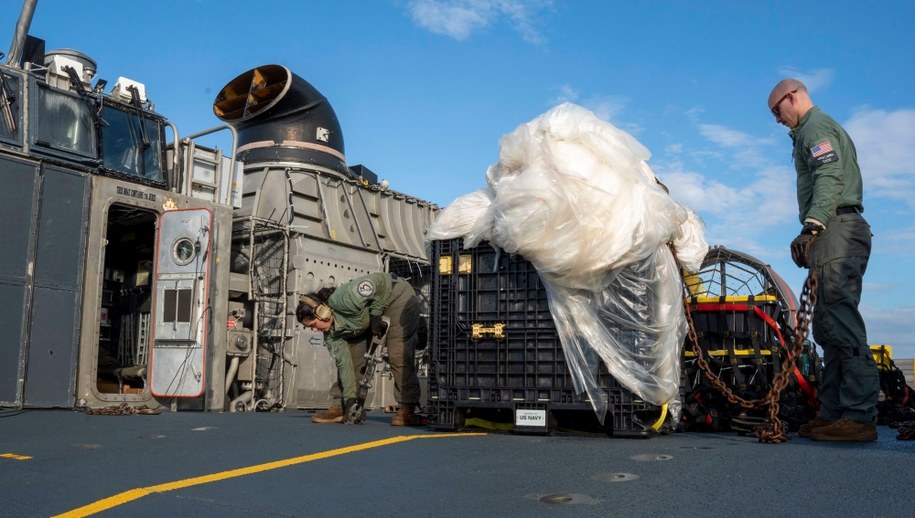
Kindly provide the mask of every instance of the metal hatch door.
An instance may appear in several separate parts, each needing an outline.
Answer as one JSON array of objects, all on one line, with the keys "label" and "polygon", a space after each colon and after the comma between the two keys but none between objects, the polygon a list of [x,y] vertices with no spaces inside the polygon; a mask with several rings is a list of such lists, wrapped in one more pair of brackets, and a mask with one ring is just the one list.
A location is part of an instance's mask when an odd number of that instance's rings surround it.
[{"label": "metal hatch door", "polygon": [[152,347],[150,357],[150,391],[156,397],[198,397],[204,392],[205,384],[204,380],[208,320],[212,315],[207,313],[210,264],[210,243],[212,215],[208,209],[185,209],[166,212],[159,217],[156,263],[153,291],[152,322]]}]

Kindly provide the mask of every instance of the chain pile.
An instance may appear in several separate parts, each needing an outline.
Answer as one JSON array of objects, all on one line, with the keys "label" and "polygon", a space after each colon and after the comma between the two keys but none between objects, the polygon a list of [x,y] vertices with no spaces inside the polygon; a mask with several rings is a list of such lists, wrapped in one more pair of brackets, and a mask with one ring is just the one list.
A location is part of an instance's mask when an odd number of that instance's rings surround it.
[{"label": "chain pile", "polygon": [[85,408],[84,413],[88,415],[155,415],[160,414],[160,410],[143,405],[136,407],[130,406],[126,403],[120,403],[122,404],[98,408]]},{"label": "chain pile", "polygon": [[897,440],[915,440],[915,420],[901,423],[897,425]]}]

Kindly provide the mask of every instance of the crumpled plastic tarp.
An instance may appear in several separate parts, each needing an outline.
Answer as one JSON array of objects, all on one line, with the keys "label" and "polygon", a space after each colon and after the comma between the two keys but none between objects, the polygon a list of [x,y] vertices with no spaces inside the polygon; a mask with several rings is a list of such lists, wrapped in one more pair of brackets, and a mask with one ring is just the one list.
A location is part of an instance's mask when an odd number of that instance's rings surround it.
[{"label": "crumpled plastic tarp", "polygon": [[546,288],[553,319],[578,393],[587,393],[601,424],[607,412],[607,402],[596,377],[600,360],[617,381],[649,403],[668,406],[675,419],[679,414],[680,352],[686,330],[682,301],[682,280],[669,243],[673,243],[679,265],[689,272],[697,272],[708,249],[699,215],[670,197],[647,164],[650,152],[633,137],[578,105],[565,102],[501,138],[499,160],[486,171],[487,187],[462,196],[442,210],[427,232],[427,241],[464,237],[465,248],[486,241],[507,253],[521,255],[535,266]]}]

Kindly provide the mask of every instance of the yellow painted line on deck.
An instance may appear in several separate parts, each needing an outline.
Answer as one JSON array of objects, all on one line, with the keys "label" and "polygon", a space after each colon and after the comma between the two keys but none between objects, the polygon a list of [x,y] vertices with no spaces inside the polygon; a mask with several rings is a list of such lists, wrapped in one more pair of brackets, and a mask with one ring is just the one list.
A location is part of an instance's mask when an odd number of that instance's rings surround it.
[{"label": "yellow painted line on deck", "polygon": [[28,460],[32,458],[31,456],[21,455],[16,454],[12,453],[2,453],[1,455],[0,453],[0,458],[6,458],[16,460]]},{"label": "yellow painted line on deck", "polygon": [[236,469],[140,488],[132,489],[87,505],[55,516],[54,518],[72,518],[89,516],[138,499],[154,493],[161,493],[263,472],[309,462],[413,440],[418,439],[444,438],[488,435],[484,433],[452,433],[439,435],[422,435],[400,436],[335,449],[302,456]]}]

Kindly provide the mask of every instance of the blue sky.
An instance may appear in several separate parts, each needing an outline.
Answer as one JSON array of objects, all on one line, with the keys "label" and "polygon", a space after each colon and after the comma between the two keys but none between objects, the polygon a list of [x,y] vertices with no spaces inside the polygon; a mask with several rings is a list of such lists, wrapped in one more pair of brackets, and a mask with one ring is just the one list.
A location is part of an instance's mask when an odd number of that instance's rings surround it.
[{"label": "blue sky", "polygon": [[[274,63],[287,66],[327,96],[341,121],[349,164],[365,164],[398,190],[445,206],[459,196],[485,186],[485,169],[497,160],[499,138],[565,100],[578,103],[633,135],[653,153],[649,164],[675,197],[698,212],[706,223],[707,241],[746,252],[770,263],[798,293],[805,274],[791,263],[787,246],[799,230],[788,131],[775,123],[765,104],[773,84],[788,76],[806,81],[815,102],[845,126],[856,143],[865,183],[865,215],[874,229],[874,247],[860,306],[868,324],[869,342],[892,344],[895,358],[915,358],[915,220],[915,39],[911,31],[915,1],[764,2],[493,0],[364,0],[308,1],[161,0],[153,2],[39,0],[30,33],[46,40],[48,49],[76,48],[99,62],[98,75],[113,84],[119,75],[145,83],[149,99],[186,135],[221,124],[212,114],[212,99],[227,82],[253,67]],[[4,0],[0,16],[0,46],[11,40],[20,5],[16,0]]]}]

